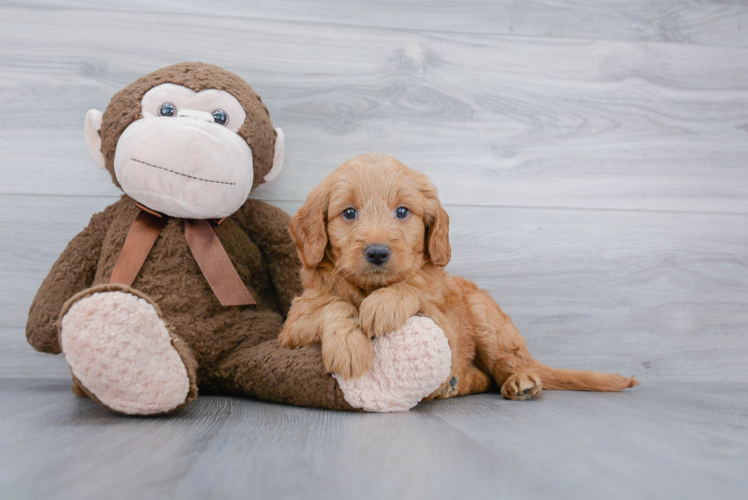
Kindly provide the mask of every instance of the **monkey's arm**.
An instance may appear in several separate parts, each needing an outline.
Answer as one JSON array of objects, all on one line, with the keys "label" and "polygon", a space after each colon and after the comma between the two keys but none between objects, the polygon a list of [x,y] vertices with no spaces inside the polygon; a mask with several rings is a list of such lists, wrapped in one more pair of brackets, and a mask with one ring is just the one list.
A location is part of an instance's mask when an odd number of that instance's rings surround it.
[{"label": "monkey's arm", "polygon": [[37,293],[30,308],[26,329],[27,341],[38,351],[56,354],[61,352],[57,334],[57,322],[63,305],[71,296],[87,288],[92,284],[101,252],[102,245],[110,220],[109,209],[93,216],[88,226],[75,237],[70,242],[52,267]]},{"label": "monkey's arm", "polygon": [[288,230],[290,218],[284,211],[259,200],[250,199],[245,204],[241,211],[235,215],[237,221],[258,247],[266,259],[270,274],[283,315],[287,315],[294,297],[301,295],[303,289],[300,277],[301,264],[298,258],[297,251]]}]

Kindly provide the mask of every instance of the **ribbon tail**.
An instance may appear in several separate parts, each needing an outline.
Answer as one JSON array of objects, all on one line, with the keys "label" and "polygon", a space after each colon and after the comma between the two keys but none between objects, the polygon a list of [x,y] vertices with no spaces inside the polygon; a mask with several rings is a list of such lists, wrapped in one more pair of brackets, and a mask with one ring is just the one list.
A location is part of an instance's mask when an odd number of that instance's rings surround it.
[{"label": "ribbon tail", "polygon": [[158,237],[167,221],[167,217],[161,217],[141,210],[131,226],[120,254],[116,262],[109,280],[110,283],[120,283],[131,286],[135,280]]},{"label": "ribbon tail", "polygon": [[223,306],[251,305],[257,303],[253,297],[239,275],[208,220],[185,219],[185,237],[192,253],[209,285]]}]

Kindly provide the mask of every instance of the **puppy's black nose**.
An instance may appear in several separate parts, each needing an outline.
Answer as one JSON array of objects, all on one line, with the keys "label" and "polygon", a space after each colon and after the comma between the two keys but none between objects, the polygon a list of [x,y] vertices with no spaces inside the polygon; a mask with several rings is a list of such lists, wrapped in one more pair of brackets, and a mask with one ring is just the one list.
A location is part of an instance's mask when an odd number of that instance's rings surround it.
[{"label": "puppy's black nose", "polygon": [[367,260],[373,264],[378,266],[384,264],[388,259],[390,254],[390,250],[387,246],[379,245],[373,245],[366,248],[365,253]]}]

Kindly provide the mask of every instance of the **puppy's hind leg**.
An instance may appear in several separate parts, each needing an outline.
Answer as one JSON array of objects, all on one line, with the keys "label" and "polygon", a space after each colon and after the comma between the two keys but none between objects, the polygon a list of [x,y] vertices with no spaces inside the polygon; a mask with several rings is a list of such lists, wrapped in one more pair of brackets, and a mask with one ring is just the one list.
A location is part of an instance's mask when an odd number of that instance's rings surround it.
[{"label": "puppy's hind leg", "polygon": [[490,386],[490,376],[475,366],[471,364],[465,369],[457,372],[453,372],[451,377],[444,383],[440,387],[432,396],[438,399],[445,399],[453,397],[486,392]]},{"label": "puppy's hind leg", "polygon": [[477,359],[480,365],[490,372],[501,387],[502,394],[505,398],[515,400],[526,400],[538,396],[542,390],[542,381],[535,362],[532,358],[522,337],[511,320],[487,293],[482,291],[471,292],[468,299],[471,314],[475,325],[477,350]]},{"label": "puppy's hind leg", "polygon": [[530,399],[540,394],[542,389],[617,392],[640,384],[634,377],[627,378],[620,375],[578,370],[552,368],[532,359],[525,342],[510,319],[499,307],[487,293],[478,290],[469,295],[470,309],[475,324],[478,358],[479,364],[487,368],[501,386],[502,395],[506,398],[516,400]]}]

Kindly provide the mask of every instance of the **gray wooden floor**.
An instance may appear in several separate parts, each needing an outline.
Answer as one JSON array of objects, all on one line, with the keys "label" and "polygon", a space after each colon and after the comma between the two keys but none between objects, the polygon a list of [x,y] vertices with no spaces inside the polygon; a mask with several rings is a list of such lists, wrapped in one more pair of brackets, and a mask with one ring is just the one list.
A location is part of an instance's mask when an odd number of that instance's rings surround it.
[{"label": "gray wooden floor", "polygon": [[520,405],[489,394],[429,403],[403,414],[350,414],[291,407],[223,397],[204,397],[177,415],[156,419],[120,417],[88,401],[69,397],[66,381],[10,380],[0,390],[5,405],[0,410],[0,477],[5,498],[410,498],[483,498],[624,499],[656,498],[699,499],[745,498],[748,439],[745,428],[748,411],[748,387],[694,383],[651,384],[625,394],[545,393],[540,399]]},{"label": "gray wooden floor", "polygon": [[[689,498],[743,498],[748,490],[748,65],[748,3],[672,0],[382,1],[152,1],[0,0],[0,339],[0,494],[1,498],[282,497]],[[257,88],[287,138],[286,168],[275,182],[252,193],[293,213],[316,183],[347,158],[365,152],[387,152],[432,177],[452,218],[453,260],[448,269],[486,287],[515,320],[536,357],[553,365],[635,374],[644,385],[622,394],[545,393],[538,401],[517,404],[486,395],[432,403],[400,415],[351,415],[209,396],[169,419],[120,418],[71,395],[65,359],[32,352],[23,334],[29,304],[54,260],[90,217],[119,197],[107,174],[92,167],[81,131],[87,108],[103,109],[116,91],[147,72],[186,59],[212,62],[237,73]]]}]

